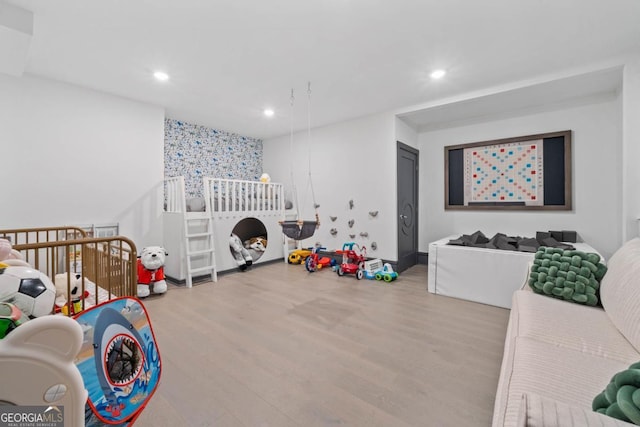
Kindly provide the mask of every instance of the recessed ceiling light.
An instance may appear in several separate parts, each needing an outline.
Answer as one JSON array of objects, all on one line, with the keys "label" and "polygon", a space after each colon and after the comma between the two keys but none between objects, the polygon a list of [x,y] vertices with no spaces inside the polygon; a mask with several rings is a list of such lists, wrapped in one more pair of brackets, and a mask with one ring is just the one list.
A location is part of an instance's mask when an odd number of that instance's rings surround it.
[{"label": "recessed ceiling light", "polygon": [[439,70],[434,70],[430,75],[431,78],[435,79],[439,79],[443,77],[446,73],[446,71],[442,69],[437,69]]},{"label": "recessed ceiling light", "polygon": [[265,109],[263,112],[264,115],[268,117],[270,117],[274,116],[275,113],[273,109]]},{"label": "recessed ceiling light", "polygon": [[159,81],[166,81],[169,79],[169,75],[166,73],[161,71],[157,71],[152,75]]}]

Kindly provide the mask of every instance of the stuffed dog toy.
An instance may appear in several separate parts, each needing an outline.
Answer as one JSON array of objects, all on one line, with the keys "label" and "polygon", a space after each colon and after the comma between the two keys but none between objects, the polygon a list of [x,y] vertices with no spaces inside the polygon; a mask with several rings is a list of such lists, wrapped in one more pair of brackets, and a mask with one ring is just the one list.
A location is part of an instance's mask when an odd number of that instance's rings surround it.
[{"label": "stuffed dog toy", "polygon": [[265,252],[266,250],[267,244],[267,240],[263,237],[252,237],[248,240],[244,241],[244,245],[246,249],[252,249],[261,252]]},{"label": "stuffed dog toy", "polygon": [[137,263],[138,282],[137,285],[137,296],[141,298],[148,297],[152,291],[155,294],[164,294],[167,290],[167,286],[164,275],[164,268],[165,258],[167,254],[164,248],[159,246],[152,246],[143,248]]}]

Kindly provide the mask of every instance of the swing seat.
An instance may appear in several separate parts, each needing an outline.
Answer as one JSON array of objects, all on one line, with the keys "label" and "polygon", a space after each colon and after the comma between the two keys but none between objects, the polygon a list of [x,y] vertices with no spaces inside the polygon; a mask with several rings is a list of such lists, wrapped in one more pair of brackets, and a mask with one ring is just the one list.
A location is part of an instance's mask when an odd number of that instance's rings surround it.
[{"label": "swing seat", "polygon": [[314,233],[319,224],[318,221],[307,221],[292,220],[288,221],[280,221],[282,228],[284,234],[288,237],[295,240],[303,240],[313,236]]}]

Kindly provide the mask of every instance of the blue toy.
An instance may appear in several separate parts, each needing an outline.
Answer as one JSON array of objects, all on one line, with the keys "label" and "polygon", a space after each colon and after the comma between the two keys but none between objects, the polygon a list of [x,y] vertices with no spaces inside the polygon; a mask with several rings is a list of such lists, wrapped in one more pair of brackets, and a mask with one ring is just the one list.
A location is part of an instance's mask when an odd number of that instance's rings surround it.
[{"label": "blue toy", "polygon": [[398,277],[398,273],[394,271],[390,263],[385,263],[382,269],[382,270],[379,271],[375,273],[375,279],[378,280],[383,280],[386,282],[391,282],[397,279]]},{"label": "blue toy", "polygon": [[365,278],[370,280],[374,280],[377,272],[382,270],[383,266],[383,263],[381,259],[375,259],[364,262],[363,268],[357,273],[362,277],[360,278]]},{"label": "blue toy", "polygon": [[382,280],[386,282],[391,282],[397,279],[398,273],[394,272],[391,264],[387,263],[383,264],[382,260],[378,259],[373,259],[375,260],[365,261],[363,269],[359,270],[357,274],[361,276],[360,278],[365,278],[371,280]]}]

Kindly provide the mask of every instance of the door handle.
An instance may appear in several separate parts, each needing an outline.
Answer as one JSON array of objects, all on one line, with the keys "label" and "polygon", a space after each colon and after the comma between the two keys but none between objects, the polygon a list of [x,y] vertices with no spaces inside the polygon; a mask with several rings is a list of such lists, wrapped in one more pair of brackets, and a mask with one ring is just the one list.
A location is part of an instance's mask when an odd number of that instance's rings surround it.
[{"label": "door handle", "polygon": [[406,219],[409,217],[406,215],[401,214],[399,217],[401,218],[399,219]]}]

